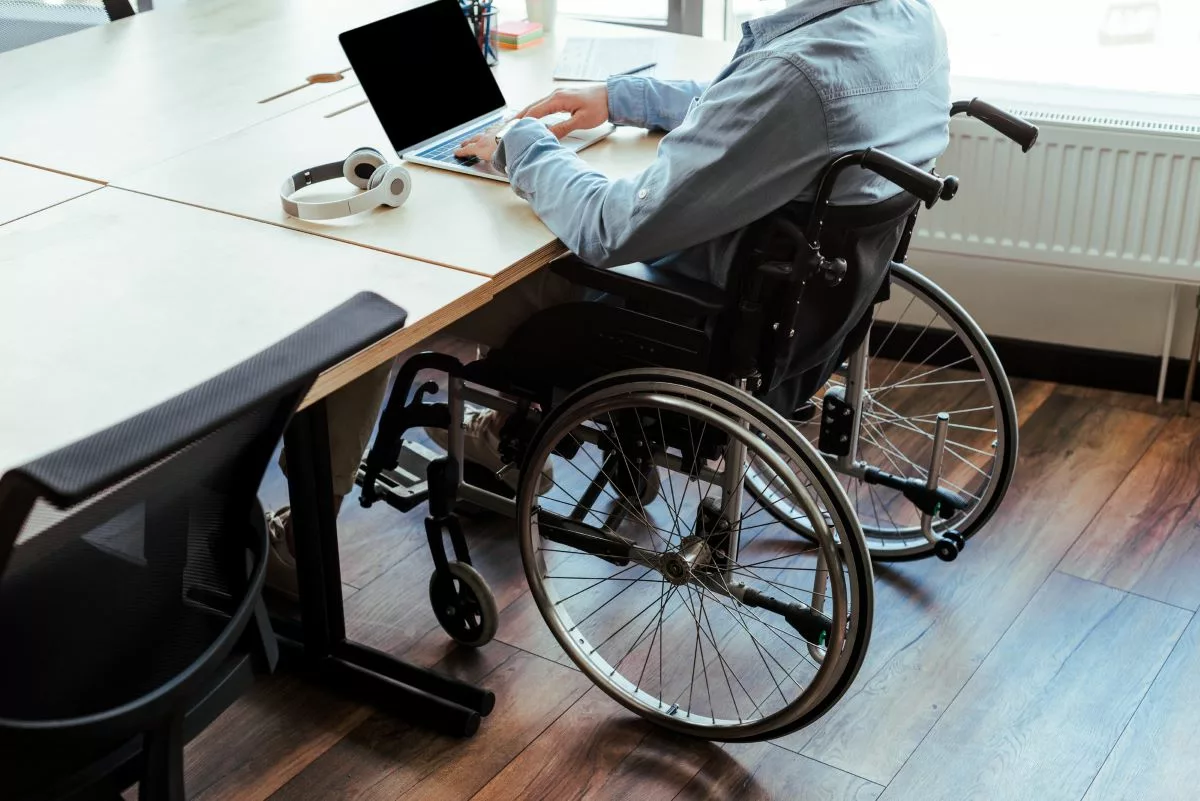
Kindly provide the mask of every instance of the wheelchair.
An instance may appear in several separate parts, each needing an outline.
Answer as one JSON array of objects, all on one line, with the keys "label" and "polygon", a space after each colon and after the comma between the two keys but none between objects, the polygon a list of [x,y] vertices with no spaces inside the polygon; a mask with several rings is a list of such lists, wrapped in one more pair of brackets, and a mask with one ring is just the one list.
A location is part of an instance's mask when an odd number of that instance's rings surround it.
[{"label": "wheelchair", "polygon": [[[791,204],[733,235],[723,253],[730,282],[724,289],[640,264],[601,270],[569,257],[550,265],[560,275],[606,295],[606,301],[565,304],[537,312],[486,357],[466,363],[442,353],[419,353],[401,366],[358,480],[364,507],[381,500],[405,512],[428,502],[425,526],[434,565],[429,590],[435,616],[451,638],[476,648],[492,640],[498,623],[496,602],[484,578],[473,568],[459,513],[482,509],[515,517],[521,559],[532,596],[559,645],[597,686],[628,709],[670,730],[715,741],[774,739],[809,725],[831,708],[853,682],[866,654],[872,627],[872,559],[954,558],[996,508],[1011,478],[1018,436],[1011,390],[986,337],[950,297],[903,263],[920,206],[954,198],[959,183],[868,148],[837,157],[823,170],[813,202]],[[463,419],[467,402],[507,413],[498,437],[506,469],[520,470],[515,494],[502,478],[463,461]],[[872,171],[902,188],[901,194],[870,207],[838,207],[829,202],[839,175],[854,167]],[[1038,133],[1034,127],[978,100],[954,105],[1030,148]],[[448,453],[439,456],[406,436],[414,427],[447,429]],[[446,375],[446,400],[437,399],[438,384],[416,378],[429,369]],[[923,311],[917,324],[903,322],[915,306]]]}]

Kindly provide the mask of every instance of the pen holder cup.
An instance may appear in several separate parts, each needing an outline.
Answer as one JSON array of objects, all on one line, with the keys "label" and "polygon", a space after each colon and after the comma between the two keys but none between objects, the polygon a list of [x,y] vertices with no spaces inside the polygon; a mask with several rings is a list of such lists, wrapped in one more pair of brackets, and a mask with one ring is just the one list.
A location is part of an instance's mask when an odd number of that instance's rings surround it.
[{"label": "pen holder cup", "polygon": [[467,5],[464,10],[477,43],[489,66],[497,65],[500,48],[499,44],[498,13],[494,8]]}]

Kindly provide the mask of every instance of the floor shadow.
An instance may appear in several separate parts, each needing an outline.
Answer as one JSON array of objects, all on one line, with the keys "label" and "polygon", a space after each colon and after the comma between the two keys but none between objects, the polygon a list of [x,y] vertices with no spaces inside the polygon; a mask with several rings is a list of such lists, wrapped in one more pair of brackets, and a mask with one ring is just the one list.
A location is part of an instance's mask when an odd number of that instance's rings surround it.
[{"label": "floor shadow", "polygon": [[599,742],[621,742],[640,735],[645,736],[622,765],[620,772],[628,772],[635,781],[637,775],[652,776],[656,787],[681,787],[673,801],[688,799],[726,799],[769,798],[769,794],[760,786],[752,773],[718,744],[673,733],[637,718],[619,717],[602,723],[595,732]]},{"label": "floor shadow", "polygon": [[935,598],[926,586],[896,566],[888,563],[875,562],[873,568],[876,582],[890,586],[908,599],[918,608],[924,610],[932,610],[935,605]]}]

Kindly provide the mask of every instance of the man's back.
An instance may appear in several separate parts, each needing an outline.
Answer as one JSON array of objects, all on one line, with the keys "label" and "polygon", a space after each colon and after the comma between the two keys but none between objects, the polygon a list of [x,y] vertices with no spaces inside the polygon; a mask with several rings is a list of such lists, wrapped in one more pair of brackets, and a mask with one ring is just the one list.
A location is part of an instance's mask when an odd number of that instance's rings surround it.
[{"label": "man's back", "polygon": [[[824,120],[827,143],[824,153],[827,159],[852,150],[875,147],[916,165],[929,167],[948,145],[949,65],[944,33],[929,0],[823,0],[799,3],[781,13],[746,25],[748,36],[739,49],[752,48],[754,52],[785,58],[808,77]],[[864,170],[847,175],[839,183],[834,202],[853,204],[869,203],[895,195],[898,187]],[[818,143],[810,140],[816,152]]]},{"label": "man's back", "polygon": [[[745,23],[743,40],[730,64],[709,84],[636,77],[612,78],[607,85],[608,115],[613,122],[668,131],[654,164],[636,176],[612,181],[564,151],[544,126],[523,120],[506,134],[498,162],[507,170],[513,187],[571,250],[590,263],[603,266],[671,257],[663,266],[721,286],[727,282],[716,257],[729,235],[788,203],[812,196],[819,174],[832,158],[851,150],[873,146],[914,164],[928,168],[949,142],[949,67],[944,33],[928,0],[803,0],[782,12]],[[898,187],[865,171],[850,171],[838,184],[833,197],[836,203],[865,204],[896,195]]]}]

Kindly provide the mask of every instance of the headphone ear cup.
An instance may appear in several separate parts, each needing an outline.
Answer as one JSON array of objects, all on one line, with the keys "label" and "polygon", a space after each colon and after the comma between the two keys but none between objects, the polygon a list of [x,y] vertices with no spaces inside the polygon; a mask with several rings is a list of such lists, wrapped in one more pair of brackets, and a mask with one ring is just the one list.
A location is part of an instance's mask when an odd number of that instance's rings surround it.
[{"label": "headphone ear cup", "polygon": [[351,183],[361,189],[367,189],[375,171],[380,167],[386,164],[386,160],[382,154],[373,148],[358,148],[351,153],[343,163],[343,175]]},{"label": "headphone ear cup", "polygon": [[380,199],[380,204],[392,207],[398,207],[404,203],[411,193],[411,176],[408,170],[402,165],[385,165],[378,168],[371,177],[369,184],[370,189],[384,187],[384,196]]},{"label": "headphone ear cup", "polygon": [[385,164],[377,167],[372,173],[366,187],[369,191],[375,189],[383,183],[390,166]]}]

